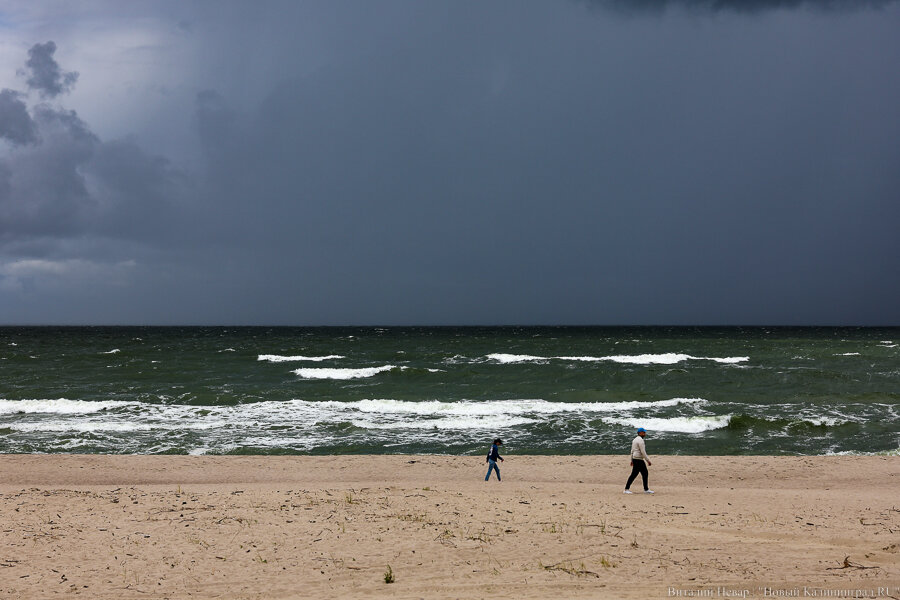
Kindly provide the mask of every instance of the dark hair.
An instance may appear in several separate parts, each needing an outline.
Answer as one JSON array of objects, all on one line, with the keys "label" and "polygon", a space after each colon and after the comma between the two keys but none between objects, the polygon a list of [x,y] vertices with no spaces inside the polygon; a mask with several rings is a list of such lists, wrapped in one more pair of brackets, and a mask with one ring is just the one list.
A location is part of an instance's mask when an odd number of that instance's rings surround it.
[{"label": "dark hair", "polygon": [[502,441],[500,438],[496,438],[493,443],[498,445],[502,445],[503,442]]}]

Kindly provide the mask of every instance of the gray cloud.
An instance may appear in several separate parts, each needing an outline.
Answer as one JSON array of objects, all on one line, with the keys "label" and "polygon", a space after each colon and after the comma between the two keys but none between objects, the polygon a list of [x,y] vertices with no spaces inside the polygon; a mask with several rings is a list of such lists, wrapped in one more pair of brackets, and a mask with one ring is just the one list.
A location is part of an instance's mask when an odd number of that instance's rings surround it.
[{"label": "gray cloud", "polygon": [[11,192],[11,180],[12,172],[8,165],[4,161],[0,161],[0,206],[4,205],[9,199]]},{"label": "gray cloud", "polygon": [[80,75],[76,72],[63,72],[53,56],[57,50],[56,45],[52,40],[42,44],[38,43],[32,46],[27,53],[29,57],[26,63],[27,84],[30,89],[37,90],[43,98],[54,98],[71,90]]},{"label": "gray cloud", "polygon": [[196,95],[195,121],[198,134],[205,150],[210,155],[216,155],[227,151],[230,143],[234,140],[236,117],[235,113],[227,104],[224,98],[214,90],[203,90]]},{"label": "gray cloud", "polygon": [[82,169],[90,162],[98,140],[74,112],[53,109],[47,106],[39,106],[35,111],[35,122],[42,141],[13,152],[7,163],[12,172],[10,191],[0,209],[0,230],[8,232],[12,235],[65,234],[83,230],[90,222],[89,209],[93,206]]},{"label": "gray cloud", "polygon": [[36,141],[36,128],[20,93],[9,89],[3,89],[0,93],[0,139],[5,139],[16,145],[24,145]]},{"label": "gray cloud", "polygon": [[[120,240],[133,252],[132,242],[171,240],[179,220],[173,214],[184,209],[185,190],[190,186],[188,178],[165,159],[145,152],[134,138],[102,140],[75,111],[43,104],[35,105],[30,115],[23,94],[5,89],[0,95],[0,135],[15,144],[0,163],[0,252],[16,260],[43,259],[54,254],[54,248],[67,248],[66,260],[82,260],[80,256],[71,256],[73,239],[95,237]],[[57,45],[51,41],[33,46],[29,54],[28,66],[40,81],[29,84],[51,96],[60,94],[75,79],[61,73],[52,57]]]},{"label": "gray cloud", "polygon": [[183,197],[188,181],[163,158],[148,154],[132,139],[102,141],[75,112],[40,105],[35,110],[35,122],[41,141],[14,152],[7,160],[6,192],[0,201],[0,231],[6,232],[8,239],[24,236],[70,236],[88,233],[132,239],[165,236],[174,211]]}]

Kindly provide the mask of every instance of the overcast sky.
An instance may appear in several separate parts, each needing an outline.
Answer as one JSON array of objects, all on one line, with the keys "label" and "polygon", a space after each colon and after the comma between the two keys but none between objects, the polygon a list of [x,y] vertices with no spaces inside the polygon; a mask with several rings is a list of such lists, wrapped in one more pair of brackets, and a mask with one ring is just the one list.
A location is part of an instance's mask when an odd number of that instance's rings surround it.
[{"label": "overcast sky", "polygon": [[0,324],[813,324],[900,325],[900,1],[702,0],[320,1],[0,1]]}]

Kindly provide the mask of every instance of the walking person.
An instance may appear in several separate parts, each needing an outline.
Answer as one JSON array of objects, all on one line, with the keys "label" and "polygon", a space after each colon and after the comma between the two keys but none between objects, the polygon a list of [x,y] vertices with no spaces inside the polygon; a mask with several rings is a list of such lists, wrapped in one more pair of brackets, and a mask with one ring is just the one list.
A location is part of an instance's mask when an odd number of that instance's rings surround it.
[{"label": "walking person", "polygon": [[489,465],[487,473],[485,477],[485,481],[489,480],[492,470],[496,470],[497,477],[498,481],[501,481],[499,468],[496,462],[505,460],[499,455],[499,446],[503,444],[502,439],[498,438],[494,440],[489,453],[486,459]]},{"label": "walking person", "polygon": [[653,494],[654,492],[648,488],[648,467],[652,464],[646,452],[644,438],[647,431],[643,428],[637,429],[637,435],[632,442],[631,451],[631,460],[632,472],[627,481],[624,492],[626,494],[632,494],[630,487],[639,473],[642,477],[643,486],[645,494]]}]

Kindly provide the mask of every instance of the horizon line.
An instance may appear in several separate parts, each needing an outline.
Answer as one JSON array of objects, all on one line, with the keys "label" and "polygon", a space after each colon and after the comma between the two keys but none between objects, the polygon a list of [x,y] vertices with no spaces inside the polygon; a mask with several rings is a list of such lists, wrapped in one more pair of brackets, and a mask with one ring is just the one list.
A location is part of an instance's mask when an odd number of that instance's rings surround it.
[{"label": "horizon line", "polygon": [[798,324],[666,324],[661,323],[651,324],[555,324],[542,323],[528,324],[503,323],[495,324],[353,324],[229,324],[214,323],[210,324],[196,323],[143,324],[137,323],[126,324],[118,323],[8,323],[0,324],[0,328],[23,328],[27,327],[42,328],[155,328],[177,327],[188,328],[347,328],[372,329],[429,328],[900,328],[900,324],[824,324],[820,323]]}]

